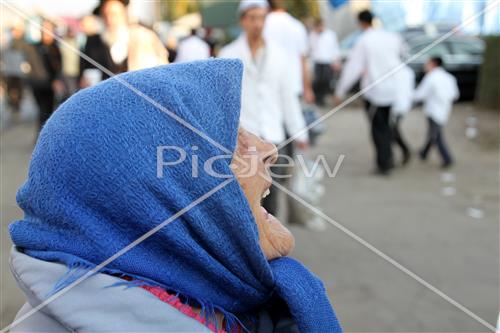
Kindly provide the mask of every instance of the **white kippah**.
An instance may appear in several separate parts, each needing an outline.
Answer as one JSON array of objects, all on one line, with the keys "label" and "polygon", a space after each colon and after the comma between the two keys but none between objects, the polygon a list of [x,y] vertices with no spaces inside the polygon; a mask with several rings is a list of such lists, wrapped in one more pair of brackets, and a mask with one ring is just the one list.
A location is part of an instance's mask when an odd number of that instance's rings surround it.
[{"label": "white kippah", "polygon": [[255,8],[263,8],[268,9],[269,5],[267,1],[265,0],[241,0],[238,9],[238,15],[241,16],[247,11],[250,9]]}]

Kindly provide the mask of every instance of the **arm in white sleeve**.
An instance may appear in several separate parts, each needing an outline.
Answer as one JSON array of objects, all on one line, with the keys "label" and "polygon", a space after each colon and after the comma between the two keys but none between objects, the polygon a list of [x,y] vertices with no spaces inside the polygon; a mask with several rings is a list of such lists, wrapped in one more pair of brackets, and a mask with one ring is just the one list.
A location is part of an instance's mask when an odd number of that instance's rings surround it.
[{"label": "arm in white sleeve", "polygon": [[409,45],[399,36],[398,36],[400,47],[400,56],[402,60],[405,60],[409,58],[410,52]]},{"label": "arm in white sleeve", "polygon": [[429,95],[431,86],[427,74],[423,79],[421,83],[418,86],[413,96],[413,100],[416,102],[420,102],[422,101]]},{"label": "arm in white sleeve", "polygon": [[301,24],[300,28],[299,33],[296,37],[299,42],[299,52],[301,56],[306,57],[309,55],[309,36],[305,27]]},{"label": "arm in white sleeve", "polygon": [[455,78],[453,78],[453,99],[454,101],[458,100],[459,96],[460,98],[460,93],[458,87],[457,82]]},{"label": "arm in white sleeve", "polygon": [[343,68],[339,82],[336,89],[336,95],[340,98],[344,98],[347,93],[352,87],[359,79],[363,72],[365,64],[364,54],[362,45],[358,42],[354,48],[350,52],[347,62]]},{"label": "arm in white sleeve", "polygon": [[204,58],[208,59],[209,57],[210,59],[211,53],[210,46],[206,43],[205,42],[204,49]]},{"label": "arm in white sleeve", "polygon": [[300,42],[300,49],[302,73],[302,81],[304,96],[305,98],[308,91],[312,93],[312,85],[309,70],[309,58],[308,48],[309,44],[307,31],[304,25],[300,23],[301,28],[300,33],[297,37]]},{"label": "arm in white sleeve", "polygon": [[[303,115],[298,96],[294,93],[292,83],[287,77],[286,75],[282,75],[281,78],[280,100],[283,112],[283,116],[286,130],[291,137],[298,133],[306,127],[306,123]],[[308,142],[308,131],[306,130],[296,137],[294,141],[304,142]]]},{"label": "arm in white sleeve", "polygon": [[184,62],[184,47],[181,41],[177,49],[177,54],[175,60],[175,62]]}]

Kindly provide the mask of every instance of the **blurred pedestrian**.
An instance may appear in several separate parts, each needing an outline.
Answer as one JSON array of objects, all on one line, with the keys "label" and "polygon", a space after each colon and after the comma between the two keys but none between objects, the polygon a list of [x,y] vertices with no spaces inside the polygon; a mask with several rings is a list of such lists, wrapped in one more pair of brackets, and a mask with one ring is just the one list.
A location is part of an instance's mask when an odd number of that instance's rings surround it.
[{"label": "blurred pedestrian", "polygon": [[39,64],[44,68],[37,69],[38,72],[44,72],[44,79],[32,83],[33,93],[37,104],[39,108],[39,128],[40,130],[53,112],[56,106],[56,96],[60,96],[64,91],[64,84],[62,80],[62,58],[60,49],[55,38],[55,24],[45,18],[42,24],[41,41],[35,45],[36,50],[40,60]]},{"label": "blurred pedestrian", "polygon": [[186,38],[179,43],[177,55],[176,62],[187,62],[191,61],[208,59],[210,56],[210,47],[203,39],[199,37],[197,33],[197,29],[192,28],[190,36]]},{"label": "blurred pedestrian", "polygon": [[218,43],[218,41],[216,37],[214,36],[214,32],[215,30],[211,27],[205,27],[205,34],[203,39],[208,45],[210,49],[210,55],[211,57],[215,57],[216,53],[216,47]]},{"label": "blurred pedestrian", "polygon": [[[278,144],[286,139],[285,130],[292,136],[306,126],[301,110],[298,96],[288,75],[290,71],[286,61],[286,55],[280,47],[264,38],[263,31],[269,4],[264,0],[242,0],[239,6],[239,21],[243,31],[239,38],[223,48],[220,52],[220,57],[241,59],[244,65],[244,69],[241,108],[241,125],[249,131],[274,144]],[[263,201],[264,208],[272,215],[276,215],[278,210],[278,197],[276,191],[272,191]],[[287,164],[293,154],[292,145],[288,145],[279,152],[280,156],[279,164]],[[288,171],[283,167],[271,169],[276,176],[274,180],[283,183],[285,179],[281,177]],[[300,149],[306,149],[308,145],[308,137],[306,132],[297,138],[297,144]]]},{"label": "blurred pedestrian", "polygon": [[171,63],[175,62],[176,58],[177,58],[178,42],[177,37],[172,34],[169,34],[166,40],[166,47],[168,54],[168,62]]},{"label": "blurred pedestrian", "polygon": [[373,29],[372,24],[373,16],[370,11],[364,10],[358,14],[359,25],[363,32],[350,53],[336,88],[335,101],[339,105],[354,84],[361,78],[361,89],[368,88],[363,94],[366,111],[371,122],[371,133],[376,152],[376,174],[383,175],[389,175],[394,165],[391,146],[392,136],[390,125],[390,110],[398,93],[398,83],[395,75],[383,77],[401,64],[401,57],[404,52],[404,45],[399,35],[379,29]]},{"label": "blurred pedestrian", "polygon": [[[102,18],[105,26],[104,30],[99,34],[87,36],[87,40],[84,49],[84,53],[92,59],[110,71],[111,73],[116,74],[127,71],[156,66],[168,63],[168,57],[167,51],[158,37],[152,30],[137,24],[129,25],[127,12],[128,0],[100,0],[99,4],[93,12]],[[80,83],[81,87],[86,87],[96,82],[88,82],[103,80],[110,76],[105,73],[96,73],[100,76],[95,80],[96,66],[83,59],[80,66]],[[86,73],[92,73],[87,76]],[[91,76],[92,80],[88,80]]]},{"label": "blurred pedestrian", "polygon": [[393,141],[400,147],[403,156],[402,163],[403,166],[408,164],[411,157],[411,153],[409,147],[404,138],[401,131],[400,124],[402,120],[411,109],[413,104],[413,96],[415,88],[415,75],[412,69],[405,65],[395,74],[397,77],[399,83],[398,90],[395,101],[391,108],[391,124]]},{"label": "blurred pedestrian", "polygon": [[20,110],[24,87],[23,82],[23,76],[26,70],[23,67],[28,52],[27,48],[31,47],[25,40],[25,29],[24,22],[18,19],[11,28],[11,40],[7,50],[2,56],[5,62],[5,71],[1,74],[5,75],[7,98],[7,103],[13,114],[18,115]]},{"label": "blurred pedestrian", "polygon": [[271,11],[267,17],[265,26],[264,35],[266,39],[269,43],[275,43],[281,47],[286,53],[283,59],[289,61],[290,64],[287,75],[292,82],[294,91],[297,95],[302,96],[307,103],[313,103],[315,99],[310,78],[307,54],[309,49],[307,31],[303,23],[298,20],[288,13],[285,6],[285,0],[268,0]]},{"label": "blurred pedestrian", "polygon": [[442,130],[449,118],[452,108],[453,102],[459,98],[459,92],[457,83],[455,78],[443,68],[443,60],[439,57],[434,57],[429,59],[425,66],[426,74],[416,90],[414,97],[415,101],[423,101],[424,105],[424,112],[428,119],[428,132],[427,141],[420,153],[421,160],[426,160],[429,152],[432,146],[436,145],[443,160],[442,168],[447,168],[453,166],[453,159],[451,154],[444,139],[444,134]]},{"label": "blurred pedestrian", "polygon": [[85,45],[87,37],[97,35],[101,30],[101,25],[99,19],[96,15],[87,15],[83,17],[82,17],[80,21],[80,28],[83,33],[84,38],[82,42],[81,41],[81,45]]},{"label": "blurred pedestrian", "polygon": [[74,50],[79,50],[80,46],[77,36],[77,32],[75,31],[75,27],[68,25],[65,37],[63,39],[66,45],[72,46],[67,48],[66,46],[61,48],[62,64],[62,71],[65,87],[66,99],[78,90],[78,80],[80,69],[80,55]]},{"label": "blurred pedestrian", "polygon": [[316,19],[314,23],[314,29],[311,33],[309,38],[311,59],[314,67],[313,86],[313,90],[316,98],[316,102],[319,106],[323,106],[325,96],[332,93],[332,82],[334,78],[334,72],[339,72],[341,64],[340,59],[340,50],[337,37],[333,30],[325,28],[324,23],[322,19]]}]

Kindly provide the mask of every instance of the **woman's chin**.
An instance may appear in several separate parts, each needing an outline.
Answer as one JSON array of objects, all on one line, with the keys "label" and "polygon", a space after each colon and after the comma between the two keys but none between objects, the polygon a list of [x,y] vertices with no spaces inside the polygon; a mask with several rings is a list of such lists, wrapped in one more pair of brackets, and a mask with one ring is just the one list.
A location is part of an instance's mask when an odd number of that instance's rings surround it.
[{"label": "woman's chin", "polygon": [[263,229],[265,234],[260,237],[264,237],[269,248],[265,248],[263,249],[265,253],[268,260],[274,259],[280,257],[289,255],[292,251],[294,247],[295,243],[294,237],[290,231],[274,216],[270,214],[261,206],[262,217],[267,226]]}]

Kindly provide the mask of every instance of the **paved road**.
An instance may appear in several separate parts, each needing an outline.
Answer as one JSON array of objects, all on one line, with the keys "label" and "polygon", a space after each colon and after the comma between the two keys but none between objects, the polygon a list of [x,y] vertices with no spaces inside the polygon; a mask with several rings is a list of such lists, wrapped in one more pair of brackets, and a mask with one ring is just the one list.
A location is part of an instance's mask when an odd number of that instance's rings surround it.
[{"label": "paved road", "polygon": [[[397,171],[389,179],[382,179],[371,175],[372,155],[367,126],[362,111],[357,106],[341,111],[327,121],[328,134],[323,137],[313,153],[323,153],[333,166],[341,153],[347,156],[336,178],[325,180],[326,192],[321,207],[325,213],[490,323],[495,323],[499,307],[499,150],[499,113],[476,112],[470,106],[462,105],[457,108],[446,134],[457,159],[457,166],[445,175],[438,169],[439,159],[434,155],[426,165],[414,159],[409,167]],[[320,233],[292,227],[298,241],[294,256],[302,260],[324,279],[338,314],[346,331],[353,332],[486,332],[487,329],[332,225]],[[32,146],[34,127],[28,123],[5,130],[1,137],[1,263],[1,326],[8,324],[23,300],[8,272],[7,258],[10,245],[6,232],[8,223],[22,215],[15,205],[15,191],[24,179]],[[425,133],[425,122],[419,112],[414,112],[405,120],[403,128],[415,150],[422,141]],[[471,141],[464,136],[466,120],[473,113],[479,118],[480,138]],[[443,196],[443,187],[454,187],[456,195]],[[469,213],[479,212],[470,208],[478,209],[485,215],[481,218],[470,217]]]}]

